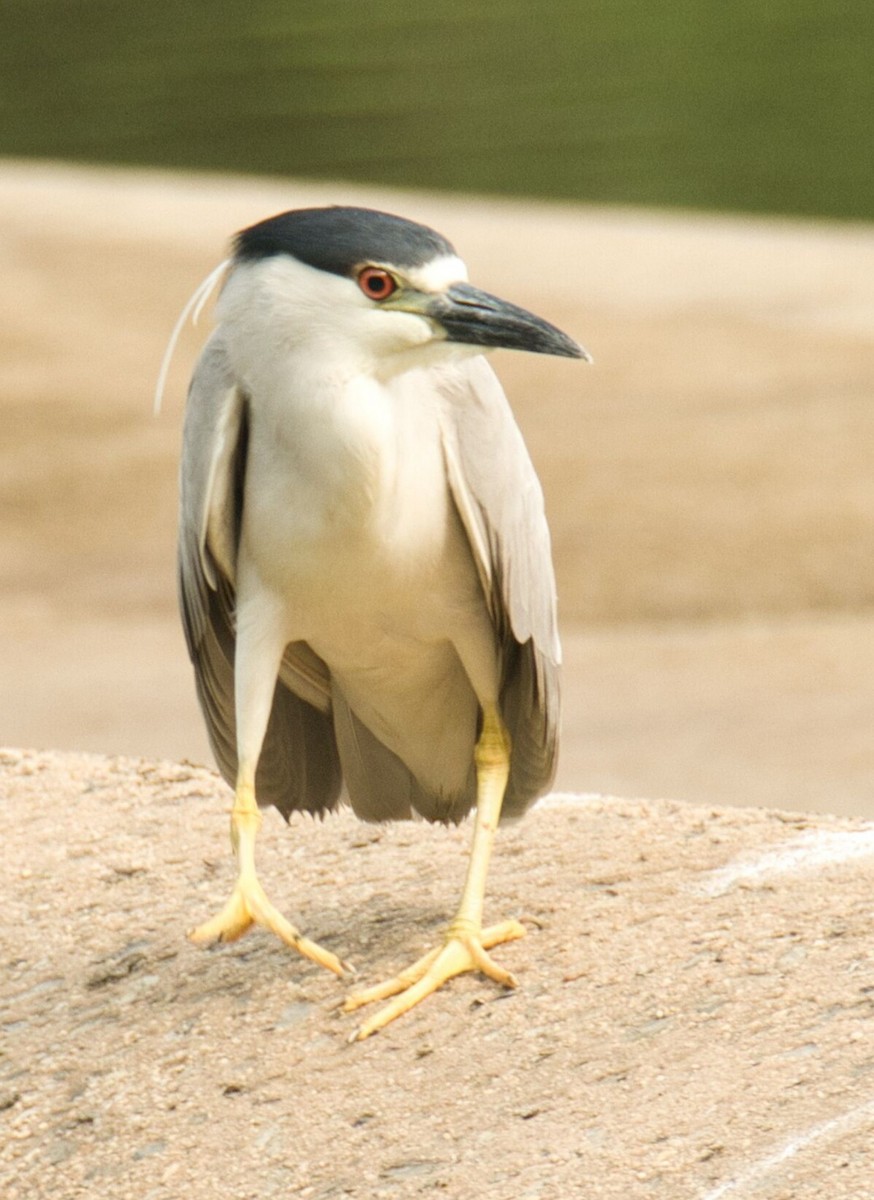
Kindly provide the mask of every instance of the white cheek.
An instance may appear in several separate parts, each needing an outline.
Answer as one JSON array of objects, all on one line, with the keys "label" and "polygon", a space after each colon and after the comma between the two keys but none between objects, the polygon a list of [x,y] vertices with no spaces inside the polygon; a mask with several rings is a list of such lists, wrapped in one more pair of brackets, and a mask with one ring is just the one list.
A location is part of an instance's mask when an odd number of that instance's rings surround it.
[{"label": "white cheek", "polygon": [[422,346],[435,339],[436,333],[435,327],[425,318],[419,315],[392,310],[385,311],[371,310],[366,316],[367,333],[378,339],[384,351],[400,351]]},{"label": "white cheek", "polygon": [[426,365],[435,358],[439,360],[441,352],[447,344],[435,327],[423,317],[394,311],[382,313],[371,313],[368,343],[368,369],[381,379],[387,380],[413,367]]},{"label": "white cheek", "polygon": [[372,364],[372,369],[379,379],[386,381],[409,370],[449,365],[487,353],[488,348],[452,342],[429,328],[428,335],[422,343],[415,345],[410,342],[394,348],[392,353],[384,354]]}]

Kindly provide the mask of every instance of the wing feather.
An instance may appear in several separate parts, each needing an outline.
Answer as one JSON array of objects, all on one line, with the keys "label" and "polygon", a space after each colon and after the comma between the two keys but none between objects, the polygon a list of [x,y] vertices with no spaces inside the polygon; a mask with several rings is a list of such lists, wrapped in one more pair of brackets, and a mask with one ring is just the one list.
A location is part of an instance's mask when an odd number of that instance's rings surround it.
[{"label": "wing feather", "polygon": [[511,771],[502,815],[518,816],[552,785],[557,760],[560,714],[559,670],[561,655],[557,624],[556,593],[550,541],[540,484],[502,388],[485,359],[477,357],[444,378],[443,444],[450,488],[469,541],[498,638],[501,661],[501,710],[512,739]]},{"label": "wing feather", "polygon": [[[248,435],[247,399],[232,374],[219,330],[212,335],[199,360],[189,391],[183,436],[178,567],[180,606],[189,653],[194,667],[197,691],[214,754],[223,776],[233,787],[237,769],[236,734],[234,702],[235,612],[235,566],[240,533]],[[336,807],[342,780],[330,712],[330,677],[324,663],[307,646],[296,642],[286,650],[275,691],[272,710],[256,776],[256,791],[261,805],[273,804],[287,817],[296,809],[317,813]]]}]

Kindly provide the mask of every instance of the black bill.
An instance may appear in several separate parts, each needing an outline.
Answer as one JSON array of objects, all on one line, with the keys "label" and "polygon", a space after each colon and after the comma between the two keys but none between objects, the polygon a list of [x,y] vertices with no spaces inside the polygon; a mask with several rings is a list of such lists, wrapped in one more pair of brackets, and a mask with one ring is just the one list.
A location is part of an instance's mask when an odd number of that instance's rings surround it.
[{"label": "black bill", "polygon": [[448,340],[471,345],[516,349],[543,354],[591,360],[590,354],[575,341],[551,324],[530,312],[462,281],[450,286],[445,293],[432,297],[428,307],[428,315],[445,330]]}]

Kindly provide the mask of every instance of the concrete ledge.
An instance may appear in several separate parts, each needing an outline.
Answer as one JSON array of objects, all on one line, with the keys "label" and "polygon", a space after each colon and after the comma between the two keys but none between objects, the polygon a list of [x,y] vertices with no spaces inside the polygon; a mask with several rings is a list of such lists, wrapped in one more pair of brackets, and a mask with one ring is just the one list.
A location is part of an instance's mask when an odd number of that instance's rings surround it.
[{"label": "concrete ledge", "polygon": [[[233,873],[226,840],[227,789],[204,768],[139,760],[10,750],[0,753],[0,783],[5,841],[3,966],[0,989],[6,1055],[0,1064],[0,1190],[7,1200],[100,1195],[150,1197],[389,1196],[610,1198],[856,1200],[871,1193],[870,1150],[874,1120],[874,970],[870,913],[874,826],[838,818],[595,797],[552,797],[501,836],[489,888],[489,917],[522,916],[531,934],[501,953],[522,984],[510,995],[473,976],[458,980],[394,1027],[361,1046],[346,1045],[352,1019],[336,1013],[345,987],[260,933],[209,953],[187,944],[183,931],[225,898]],[[260,872],[275,901],[372,981],[399,967],[433,942],[457,900],[470,829],[360,825],[347,812],[321,823],[300,818],[288,829],[270,812],[261,842]]]}]

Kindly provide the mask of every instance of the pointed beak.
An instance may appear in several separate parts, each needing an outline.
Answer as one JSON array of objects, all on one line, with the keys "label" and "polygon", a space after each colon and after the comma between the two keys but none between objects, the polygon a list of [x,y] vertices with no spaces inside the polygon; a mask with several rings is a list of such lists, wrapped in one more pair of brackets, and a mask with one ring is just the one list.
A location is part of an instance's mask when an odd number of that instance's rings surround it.
[{"label": "pointed beak", "polygon": [[528,311],[464,282],[451,285],[445,292],[430,296],[423,312],[444,330],[449,341],[485,347],[499,347],[523,350],[535,353],[591,360],[590,354],[575,341],[551,324]]}]

